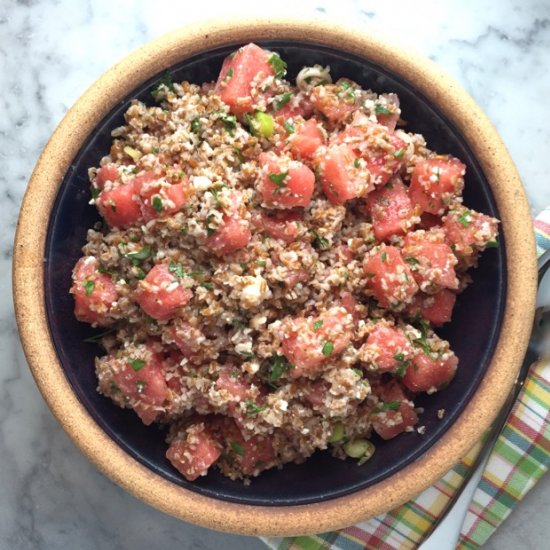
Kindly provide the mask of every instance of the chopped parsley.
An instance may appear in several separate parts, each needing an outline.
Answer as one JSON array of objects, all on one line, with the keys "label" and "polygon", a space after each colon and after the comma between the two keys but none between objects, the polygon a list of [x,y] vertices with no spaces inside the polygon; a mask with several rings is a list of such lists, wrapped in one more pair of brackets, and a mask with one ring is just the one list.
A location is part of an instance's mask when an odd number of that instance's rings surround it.
[{"label": "chopped parsley", "polygon": [[328,341],[323,345],[322,352],[322,353],[325,357],[329,357],[332,353],[334,348],[334,344],[332,342]]},{"label": "chopped parsley", "polygon": [[275,355],[269,367],[269,378],[270,382],[276,382],[280,379],[283,374],[292,368],[285,356],[279,355]]},{"label": "chopped parsley", "polygon": [[152,205],[154,209],[157,213],[161,213],[163,210],[163,203],[162,199],[158,196],[154,196],[152,200]]},{"label": "chopped parsley", "polygon": [[488,241],[486,245],[485,246],[486,250],[488,248],[497,248],[499,247],[499,243],[497,239],[493,239],[495,240]]},{"label": "chopped parsley", "polygon": [[276,98],[274,102],[275,110],[277,111],[281,109],[291,100],[294,94],[291,92],[286,92]]},{"label": "chopped parsley", "polygon": [[317,331],[322,328],[323,324],[323,320],[319,320],[319,321],[314,322],[313,326],[313,330],[316,331]]},{"label": "chopped parsley", "polygon": [[101,193],[101,189],[93,187],[92,186],[90,190],[91,192],[91,196],[94,200],[98,198]]},{"label": "chopped parsley", "polygon": [[410,361],[406,359],[405,358],[404,353],[400,352],[394,355],[394,358],[398,363],[396,370],[396,374],[400,377],[404,377],[406,373],[408,367],[410,363]]},{"label": "chopped parsley", "polygon": [[92,281],[86,280],[83,284],[85,290],[85,294],[86,296],[90,296],[92,293],[95,287],[95,283]]},{"label": "chopped parsley", "polygon": [[381,260],[382,262],[386,262],[387,260],[387,254],[384,250],[381,254]]},{"label": "chopped parsley", "polygon": [[231,447],[234,452],[241,456],[244,456],[245,452],[243,447],[238,443],[234,441],[231,441],[230,444]]},{"label": "chopped parsley", "polygon": [[213,283],[209,282],[202,282],[200,286],[209,290],[212,290],[214,287]]},{"label": "chopped parsley", "polygon": [[234,71],[233,67],[232,69],[231,67],[227,72],[225,76],[224,80],[227,80],[233,77]]},{"label": "chopped parsley", "polygon": [[354,161],[354,167],[356,168],[360,168],[360,162],[359,158],[356,158]]},{"label": "chopped parsley", "polygon": [[430,324],[426,321],[422,319],[420,322],[421,337],[412,341],[421,347],[423,351],[428,357],[433,358],[433,352],[430,345],[427,340],[428,332],[430,328]]},{"label": "chopped parsley", "polygon": [[130,359],[128,362],[131,366],[134,371],[137,372],[141,370],[145,365],[145,361],[144,361],[140,359]]},{"label": "chopped parsley", "polygon": [[268,59],[268,63],[272,66],[275,73],[275,77],[279,79],[283,78],[286,74],[287,70],[287,63],[281,59],[281,58],[277,53],[273,53]]},{"label": "chopped parsley", "polygon": [[318,234],[317,230],[313,230],[311,231],[314,237],[314,239],[313,243],[314,247],[323,249],[328,247],[330,244],[329,240],[322,236]]},{"label": "chopped parsley", "polygon": [[136,252],[132,252],[125,254],[125,257],[131,260],[135,263],[136,262],[138,263],[149,258],[151,255],[151,250],[148,246],[144,246],[140,251]]},{"label": "chopped parsley", "polygon": [[266,265],[266,261],[264,260],[257,260],[256,264],[260,267],[265,267]]},{"label": "chopped parsley", "polygon": [[391,402],[386,402],[379,405],[374,409],[374,412],[378,412],[397,411],[400,409],[401,403],[400,401],[389,401]]},{"label": "chopped parsley", "polygon": [[290,120],[286,120],[284,123],[284,126],[288,133],[293,133],[295,132],[295,128],[293,124],[288,121]]},{"label": "chopped parsley", "polygon": [[200,122],[199,117],[195,117],[191,122],[191,131],[196,134],[198,134],[201,130],[201,126]]},{"label": "chopped parsley", "polygon": [[246,412],[245,414],[250,417],[256,416],[262,411],[267,409],[267,406],[261,406],[257,405],[253,400],[247,399],[245,400],[246,408]]},{"label": "chopped parsley", "polygon": [[165,72],[151,92],[152,97],[157,101],[162,87],[166,87],[170,91],[174,92],[175,90],[174,85],[171,74],[167,71]]},{"label": "chopped parsley", "polygon": [[288,171],[277,173],[270,173],[268,176],[269,180],[274,183],[277,187],[274,193],[280,193],[286,186],[285,180],[288,175]]},{"label": "chopped parsley", "polygon": [[185,277],[185,273],[182,264],[178,262],[170,261],[169,266],[169,271],[181,279]]},{"label": "chopped parsley", "polygon": [[410,256],[406,256],[404,260],[412,266],[420,265],[419,264],[420,262],[415,258]]},{"label": "chopped parsley", "polygon": [[457,220],[462,226],[468,228],[472,220],[471,219],[471,214],[472,214],[470,210],[465,210],[458,216]]},{"label": "chopped parsley", "polygon": [[245,160],[241,149],[237,147],[233,147],[234,150],[237,156],[239,165],[240,165],[245,162]]},{"label": "chopped parsley", "polygon": [[221,206],[221,202],[219,194],[219,192],[225,187],[227,186],[223,185],[216,189],[212,188],[207,191],[208,192],[214,196],[216,203],[217,206]]},{"label": "chopped parsley", "polygon": [[229,133],[231,135],[233,135],[235,128],[236,130],[237,125],[237,121],[236,116],[223,113],[220,117],[220,119],[223,123],[225,128]]},{"label": "chopped parsley", "polygon": [[257,134],[255,120],[249,113],[245,113],[244,116],[245,123],[248,125],[250,134],[255,136]]},{"label": "chopped parsley", "polygon": [[400,159],[404,156],[405,150],[405,148],[400,148],[394,153],[394,157],[398,159]]},{"label": "chopped parsley", "polygon": [[388,108],[382,105],[378,104],[375,107],[375,113],[378,115],[391,115],[392,113]]},{"label": "chopped parsley", "polygon": [[206,231],[208,237],[212,236],[217,230],[218,229],[210,226],[210,222],[213,216],[211,215],[206,218],[206,223],[205,227]]}]

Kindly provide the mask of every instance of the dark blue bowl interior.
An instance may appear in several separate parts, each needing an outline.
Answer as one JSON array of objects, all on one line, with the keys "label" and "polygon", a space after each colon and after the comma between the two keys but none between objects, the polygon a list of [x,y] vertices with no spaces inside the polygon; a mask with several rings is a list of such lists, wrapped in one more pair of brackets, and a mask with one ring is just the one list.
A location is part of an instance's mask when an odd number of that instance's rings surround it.
[{"label": "dark blue bowl interior", "polygon": [[[479,268],[472,273],[475,282],[459,297],[452,324],[437,332],[449,340],[460,359],[459,370],[449,389],[430,396],[419,397],[416,403],[426,409],[420,421],[426,426],[425,434],[409,433],[387,442],[376,440],[377,452],[369,462],[359,468],[354,460],[342,461],[333,458],[326,452],[320,452],[301,465],[290,465],[264,473],[249,486],[225,478],[215,471],[193,483],[186,482],[170,465],[165,457],[165,433],[155,426],[145,427],[133,412],[120,409],[96,392],[97,383],[94,371],[94,356],[101,353],[99,346],[82,342],[95,332],[90,327],[76,321],[73,315],[73,300],[69,293],[72,267],[80,255],[87,231],[99,218],[95,208],[89,205],[88,167],[97,165],[100,158],[109,150],[112,130],[123,123],[123,114],[132,98],[136,97],[147,103],[151,102],[150,89],[167,68],[175,79],[200,83],[216,79],[223,58],[235,48],[228,47],[205,52],[171,67],[159,68],[159,75],[132,92],[107,115],[83,145],[64,178],[53,209],[48,229],[45,264],[46,308],[53,341],[64,370],[76,394],[93,418],[122,449],[154,472],[176,484],[201,494],[229,501],[259,505],[291,505],[312,503],[345,495],[367,487],[390,476],[421,456],[446,432],[460,414],[484,375],[491,357],[500,329],[506,296],[505,248],[502,236],[500,248],[487,251],[483,256]],[[286,41],[274,41],[261,44],[279,52],[289,65],[289,75],[292,79],[302,66],[315,64],[330,65],[333,77],[350,77],[365,87],[380,92],[396,92],[400,98],[408,129],[423,134],[432,149],[457,156],[468,166],[464,202],[472,208],[498,217],[497,207],[489,185],[469,146],[445,116],[410,83],[365,59],[322,46]],[[435,413],[443,407],[448,412],[442,420],[438,420]]]}]

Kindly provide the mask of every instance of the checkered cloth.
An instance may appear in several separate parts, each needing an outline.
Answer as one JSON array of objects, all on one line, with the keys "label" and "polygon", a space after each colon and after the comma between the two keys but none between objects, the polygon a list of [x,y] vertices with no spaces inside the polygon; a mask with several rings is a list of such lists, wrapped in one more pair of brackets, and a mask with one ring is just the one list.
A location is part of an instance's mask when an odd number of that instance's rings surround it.
[{"label": "checkered cloth", "polygon": [[[539,362],[533,365],[509,420],[496,443],[475,493],[463,525],[458,546],[459,550],[474,549],[482,546],[548,469],[550,465],[550,363]],[[481,447],[479,442],[466,457],[434,485],[403,506],[390,512],[339,531],[292,538],[263,538],[266,544],[276,550],[359,550],[363,549],[390,550],[407,550],[416,548],[462,482]],[[540,214],[534,222],[539,256],[550,247],[550,206]]]}]

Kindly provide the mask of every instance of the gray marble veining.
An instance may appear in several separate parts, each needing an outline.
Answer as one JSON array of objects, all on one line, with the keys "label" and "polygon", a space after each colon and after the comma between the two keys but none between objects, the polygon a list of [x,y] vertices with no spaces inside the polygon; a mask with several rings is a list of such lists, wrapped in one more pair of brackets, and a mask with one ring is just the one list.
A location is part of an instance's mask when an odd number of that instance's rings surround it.
[{"label": "gray marble veining", "polygon": [[[13,317],[10,275],[13,237],[20,202],[35,162],[54,127],[77,97],[107,68],[130,51],[158,35],[201,18],[232,15],[289,15],[351,21],[364,29],[408,45],[442,65],[475,98],[497,128],[515,160],[525,184],[533,213],[550,203],[550,180],[547,173],[547,159],[550,149],[550,111],[546,103],[550,94],[550,3],[527,0],[478,1],[466,0],[404,2],[353,0],[306,0],[299,3],[281,0],[267,7],[251,1],[229,3],[213,0],[207,5],[170,1],[45,0],[0,0],[0,221],[0,417],[0,549],[140,549],[173,547],[187,549],[260,549],[263,545],[256,539],[222,535],[185,524],[153,510],[128,495],[96,471],[67,438],[46,407],[33,382],[20,347]],[[545,478],[489,543],[488,548],[547,548],[550,526],[540,510],[549,510],[550,480]]]}]

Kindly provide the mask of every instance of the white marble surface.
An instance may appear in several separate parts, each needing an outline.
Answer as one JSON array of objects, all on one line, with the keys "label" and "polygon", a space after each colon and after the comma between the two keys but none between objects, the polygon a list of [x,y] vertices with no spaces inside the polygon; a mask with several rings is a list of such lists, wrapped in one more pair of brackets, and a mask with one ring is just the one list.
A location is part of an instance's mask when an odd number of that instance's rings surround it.
[{"label": "white marble surface", "polygon": [[[30,376],[17,336],[10,293],[11,248],[18,209],[30,173],[44,143],[69,106],[108,67],[136,47],[165,32],[198,19],[219,15],[270,14],[314,16],[351,20],[369,32],[376,32],[407,44],[441,64],[473,95],[499,130],[521,172],[534,214],[550,202],[550,179],[546,170],[550,147],[550,110],[546,104],[550,95],[550,3],[529,0],[380,2],[341,0],[276,1],[268,9],[253,2],[221,2],[199,3],[156,1],[72,0],[0,0],[0,221],[0,488],[0,549],[144,549],[173,547],[187,549],[245,549],[263,548],[258,540],[222,535],[197,528],[165,516],[130,497],[96,471],[67,438],[48,411]],[[488,548],[548,548],[550,525],[547,514],[550,504],[550,475],[539,484],[488,544]]]}]

